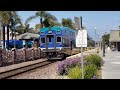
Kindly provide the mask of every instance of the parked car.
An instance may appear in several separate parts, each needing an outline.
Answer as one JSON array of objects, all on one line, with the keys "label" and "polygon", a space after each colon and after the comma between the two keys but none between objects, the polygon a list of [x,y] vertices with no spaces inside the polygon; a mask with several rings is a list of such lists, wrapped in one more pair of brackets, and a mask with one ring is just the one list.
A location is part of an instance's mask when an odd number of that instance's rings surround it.
[{"label": "parked car", "polygon": [[117,49],[114,47],[112,47],[111,50],[114,51]]}]

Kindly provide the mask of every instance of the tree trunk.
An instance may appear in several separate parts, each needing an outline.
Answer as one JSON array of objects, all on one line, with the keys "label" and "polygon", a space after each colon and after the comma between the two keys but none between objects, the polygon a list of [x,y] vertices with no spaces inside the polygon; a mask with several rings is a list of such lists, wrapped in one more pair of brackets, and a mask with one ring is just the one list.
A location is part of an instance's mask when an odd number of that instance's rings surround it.
[{"label": "tree trunk", "polygon": [[43,23],[42,18],[40,18],[41,28],[43,28]]},{"label": "tree trunk", "polygon": [[9,49],[9,25],[7,25],[7,42],[8,48],[6,49]]},{"label": "tree trunk", "polygon": [[13,20],[11,17],[11,26],[10,26],[12,37],[12,41],[13,39],[13,23],[14,25]]},{"label": "tree trunk", "polygon": [[3,49],[5,49],[5,25],[3,25]]},{"label": "tree trunk", "polygon": [[13,31],[12,26],[11,29],[12,39],[13,41]]}]

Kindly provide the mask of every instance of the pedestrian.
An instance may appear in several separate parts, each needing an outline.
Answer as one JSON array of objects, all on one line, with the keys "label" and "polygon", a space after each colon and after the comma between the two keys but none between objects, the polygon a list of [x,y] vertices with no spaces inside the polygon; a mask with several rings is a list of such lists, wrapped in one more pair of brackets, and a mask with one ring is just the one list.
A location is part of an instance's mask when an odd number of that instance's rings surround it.
[{"label": "pedestrian", "polygon": [[110,49],[109,44],[107,49],[109,52]]}]

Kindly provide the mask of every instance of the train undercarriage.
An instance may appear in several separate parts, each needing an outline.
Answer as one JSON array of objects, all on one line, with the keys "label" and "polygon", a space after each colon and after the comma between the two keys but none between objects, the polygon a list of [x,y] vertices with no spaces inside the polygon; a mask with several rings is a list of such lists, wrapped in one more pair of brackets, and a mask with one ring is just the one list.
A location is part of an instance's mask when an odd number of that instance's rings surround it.
[{"label": "train undercarriage", "polygon": [[64,49],[59,50],[61,49],[55,49],[57,50],[53,49],[45,49],[41,51],[43,52],[45,57],[49,60],[59,60],[57,59],[62,60],[67,59],[65,58],[71,55],[74,55],[80,52],[78,51],[80,50],[72,50],[69,48],[65,49],[67,48],[62,48]]},{"label": "train undercarriage", "polygon": [[[50,60],[62,60],[66,59],[67,56],[70,56],[70,53],[67,52],[59,49],[53,50],[55,49],[47,49],[49,50],[45,49],[43,50],[42,51],[47,59]],[[68,50],[67,49],[67,51],[68,51]]]},{"label": "train undercarriage", "polygon": [[43,52],[45,56],[48,60],[62,60],[66,59],[66,58],[68,55],[64,53],[58,52]]}]

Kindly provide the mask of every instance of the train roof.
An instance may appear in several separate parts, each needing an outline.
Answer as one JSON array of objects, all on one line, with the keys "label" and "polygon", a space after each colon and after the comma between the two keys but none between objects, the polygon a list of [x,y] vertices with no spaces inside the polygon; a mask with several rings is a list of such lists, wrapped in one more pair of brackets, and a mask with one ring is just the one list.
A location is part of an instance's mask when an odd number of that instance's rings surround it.
[{"label": "train roof", "polygon": [[55,31],[60,30],[65,30],[66,29],[67,30],[68,29],[75,32],[78,30],[74,30],[68,27],[62,27],[64,26],[59,27],[57,26],[53,26],[55,27],[52,27],[48,28],[50,27],[41,28],[40,31],[45,31],[43,32],[50,30],[51,29]]}]

